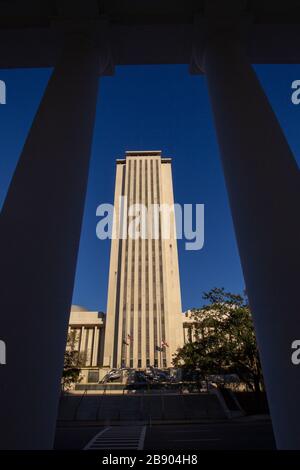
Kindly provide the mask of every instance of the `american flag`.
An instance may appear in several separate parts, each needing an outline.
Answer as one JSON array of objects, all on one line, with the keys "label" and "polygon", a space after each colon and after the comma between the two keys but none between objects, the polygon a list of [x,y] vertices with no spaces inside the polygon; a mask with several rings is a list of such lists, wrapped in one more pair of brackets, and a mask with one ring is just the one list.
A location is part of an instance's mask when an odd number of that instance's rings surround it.
[{"label": "american flag", "polygon": [[134,340],[133,339],[131,335],[129,333],[127,336],[130,341]]},{"label": "american flag", "polygon": [[161,343],[162,347],[169,347],[168,343],[166,341],[162,340]]}]

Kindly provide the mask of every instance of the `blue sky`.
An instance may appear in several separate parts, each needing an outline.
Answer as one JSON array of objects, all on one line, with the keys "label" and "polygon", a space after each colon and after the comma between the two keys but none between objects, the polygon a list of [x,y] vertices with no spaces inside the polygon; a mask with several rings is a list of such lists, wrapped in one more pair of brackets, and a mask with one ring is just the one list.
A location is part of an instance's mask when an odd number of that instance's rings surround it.
[{"label": "blue sky", "polygon": [[[123,157],[126,150],[161,149],[164,156],[173,157],[173,179],[176,203],[205,203],[205,244],[201,251],[185,251],[183,241],[179,241],[179,258],[183,309],[202,305],[202,293],[216,286],[235,292],[243,292],[244,283],[237,250],[224,182],[205,80],[203,76],[191,76],[186,66],[169,66],[139,66],[117,67],[114,76],[101,78],[100,83],[88,188],[74,291],[73,302],[94,310],[106,310],[110,240],[101,241],[96,238],[96,207],[103,202],[113,202],[115,171],[115,159]],[[0,105],[0,204],[2,205],[20,153],[35,113],[51,72],[49,69],[37,70],[0,70],[0,79],[7,83],[7,105]],[[260,65],[255,68],[286,135],[296,158],[300,163],[300,146],[299,129],[300,107],[291,104],[291,82],[300,78],[300,65]]]}]

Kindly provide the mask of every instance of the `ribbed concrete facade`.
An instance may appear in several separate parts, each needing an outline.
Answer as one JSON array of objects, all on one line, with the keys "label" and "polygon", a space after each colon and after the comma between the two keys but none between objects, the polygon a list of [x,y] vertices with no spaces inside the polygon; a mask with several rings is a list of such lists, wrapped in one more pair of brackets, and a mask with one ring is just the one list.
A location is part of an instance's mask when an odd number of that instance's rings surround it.
[{"label": "ribbed concrete facade", "polygon": [[[163,237],[165,221],[160,213],[156,227],[156,237],[152,229],[153,219],[149,210],[153,204],[163,204],[174,205],[171,166],[171,159],[161,157],[161,151],[150,151],[148,152],[126,152],[126,159],[117,161],[115,196],[115,210],[114,229],[119,236],[112,240],[110,265],[104,359],[103,366],[118,367],[122,366],[138,368],[150,365],[161,367],[171,367],[172,355],[183,342],[182,313],[176,237],[175,233],[174,214],[171,212],[171,229],[169,238]],[[146,236],[141,236],[134,239],[128,235],[127,227],[132,220],[129,207],[135,204],[142,204],[148,209],[147,228]],[[120,196],[123,196],[124,205],[120,205]]]}]

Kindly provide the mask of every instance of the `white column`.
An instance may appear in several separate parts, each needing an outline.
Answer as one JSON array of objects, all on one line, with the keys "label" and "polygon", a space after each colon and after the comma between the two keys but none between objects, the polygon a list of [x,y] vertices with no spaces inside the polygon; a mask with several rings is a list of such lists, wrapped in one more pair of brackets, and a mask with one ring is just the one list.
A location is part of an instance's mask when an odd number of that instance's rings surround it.
[{"label": "white column", "polygon": [[[132,291],[132,286],[134,283],[134,274],[132,271],[132,265],[134,256],[133,243],[132,237],[128,235],[128,247],[127,270],[127,298],[126,319],[125,340],[128,344],[126,347],[126,366],[130,368],[130,363],[131,349],[133,344],[132,339],[128,338],[128,333],[130,336],[131,328],[131,306],[133,302]],[[129,207],[133,204],[134,177],[134,159],[128,159],[126,164],[130,165],[130,180],[128,186],[128,193]],[[128,169],[129,172],[129,166]]]},{"label": "white column", "polygon": [[99,71],[99,56],[96,49],[87,36],[78,33],[68,37],[61,58],[53,72],[27,138],[4,204],[1,222],[1,286],[0,309],[3,314],[1,318],[1,337],[7,344],[7,365],[0,368],[0,448],[5,449],[50,449],[53,444],[66,338],[88,174],[90,152],[94,123]]},{"label": "white column", "polygon": [[[114,197],[115,217],[113,221],[113,227],[112,231],[118,236],[111,241],[110,261],[107,305],[107,309],[105,329],[105,336],[104,355],[103,366],[117,367],[121,365],[123,309],[124,269],[121,268],[124,266],[124,256],[126,240],[119,240],[120,225],[119,222],[122,209],[120,206],[120,197],[122,196],[125,168],[125,164],[116,164],[116,170],[115,193]],[[113,362],[110,364],[110,358],[113,358]],[[120,262],[120,257],[122,257],[122,265]]]},{"label": "white column", "polygon": [[87,340],[86,359],[86,366],[90,366],[92,364],[92,360],[93,342],[93,336],[94,332],[91,327],[86,329]]},{"label": "white column", "polygon": [[[85,358],[84,357],[86,350],[86,330],[84,326],[82,326],[81,331],[80,343],[80,347],[79,352],[80,352],[81,360]],[[85,359],[82,365],[85,366]]]},{"label": "white column", "polygon": [[[161,302],[160,281],[161,283],[160,274],[160,264],[159,241],[159,226],[161,222],[160,214],[157,215],[159,220],[155,222],[157,232],[155,242],[155,262],[154,266],[155,272],[155,285],[156,295],[154,299],[156,306],[156,335],[155,350],[157,347],[157,356],[158,366],[162,368],[162,353],[161,349],[162,347],[161,340],[162,342],[161,329]],[[159,204],[159,194],[157,186],[159,183],[159,174],[161,162],[160,158],[153,158],[153,182],[154,200],[154,204]]]},{"label": "white column", "polygon": [[94,337],[93,346],[93,350],[92,355],[93,353],[92,360],[92,366],[97,366],[98,364],[98,358],[99,340],[99,327],[95,326],[94,329]]},{"label": "white column", "polygon": [[[146,367],[146,246],[147,240],[141,238],[140,242],[142,249],[142,262],[141,266],[142,286],[142,321],[141,325],[142,325],[141,341],[142,363],[142,367]],[[146,201],[145,196],[147,191],[145,177],[145,168],[146,168],[144,159],[142,159],[140,163],[142,167],[142,179],[140,183],[142,186],[142,203],[144,207],[146,205]]]},{"label": "white column", "polygon": [[[120,269],[120,281],[119,304],[118,340],[117,351],[117,355],[115,364],[118,368],[123,365],[123,357],[122,352],[124,347],[124,351],[125,365],[126,363],[127,347],[123,342],[127,337],[127,333],[123,331],[123,321],[127,322],[127,307],[126,309],[127,298],[125,292],[127,293],[128,273],[128,268],[127,271],[127,275],[125,275],[125,267],[128,260],[126,252],[126,245],[128,241],[127,236],[128,225],[127,214],[127,202],[129,183],[129,177],[126,163],[122,167],[122,181],[125,177],[124,185],[125,184],[123,195],[121,190],[120,194],[125,197],[125,201],[123,207],[118,209],[122,212],[122,235],[125,238],[121,241],[118,241],[120,250],[122,251],[122,255],[118,251],[118,257],[121,256],[121,262],[118,266],[118,272]],[[106,337],[106,322],[105,324],[105,339]],[[117,180],[116,182],[116,191],[117,189]],[[114,203],[119,207],[118,203]],[[120,186],[122,186],[120,181]]]},{"label": "white column", "polygon": [[247,290],[253,314],[277,446],[282,449],[300,449],[300,410],[299,406],[300,368],[291,363],[291,343],[300,337],[300,301],[299,292],[300,252],[299,248],[300,232],[299,212],[300,192],[299,170],[280,126],[259,82],[238,41],[220,36],[216,36],[208,42],[203,58],[203,66],[206,76],[232,214]]},{"label": "white column", "polygon": [[[138,306],[139,298],[139,288],[138,290],[139,282],[139,264],[138,260],[139,254],[139,245],[141,241],[138,237],[135,241],[134,262],[134,276],[133,280],[134,288],[134,305],[133,328],[134,333],[133,336],[133,345],[132,343],[133,351],[133,367],[137,369],[138,363],[138,315],[139,310]],[[140,162],[138,158],[137,158],[135,163],[136,167],[135,190],[135,198],[133,202],[135,204],[139,203],[139,188],[141,183],[139,176],[139,168]]]},{"label": "white column", "polygon": [[149,294],[148,316],[149,320],[149,332],[147,332],[149,338],[149,342],[150,354],[149,353],[150,365],[153,366],[154,364],[154,330],[153,323],[154,325],[153,306],[154,297],[153,288],[153,270],[154,268],[152,260],[152,219],[153,215],[151,209],[152,201],[151,178],[151,160],[150,157],[147,161],[147,186],[148,195],[147,193],[148,201],[148,237],[146,241],[148,244],[148,272]]}]

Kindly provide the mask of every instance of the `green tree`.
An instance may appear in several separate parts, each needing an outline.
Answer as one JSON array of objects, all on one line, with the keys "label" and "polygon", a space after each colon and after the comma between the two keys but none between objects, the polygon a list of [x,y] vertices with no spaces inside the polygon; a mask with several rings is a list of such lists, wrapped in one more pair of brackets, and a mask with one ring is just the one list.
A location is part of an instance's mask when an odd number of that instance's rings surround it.
[{"label": "green tree", "polygon": [[69,391],[73,384],[78,383],[83,379],[80,376],[80,370],[83,363],[83,359],[81,354],[75,349],[76,339],[76,332],[75,330],[68,333],[67,341],[67,345],[64,356],[64,367],[61,381],[62,391],[64,392]]},{"label": "green tree", "polygon": [[222,288],[214,288],[209,293],[204,293],[203,298],[208,303],[201,308],[192,310],[193,326],[196,340],[188,343],[178,350],[173,359],[173,365],[189,368],[199,368],[204,379],[209,375],[236,374],[242,382],[246,383],[251,390],[258,392],[264,389],[262,372],[249,305],[246,296],[238,295],[227,292]]}]

